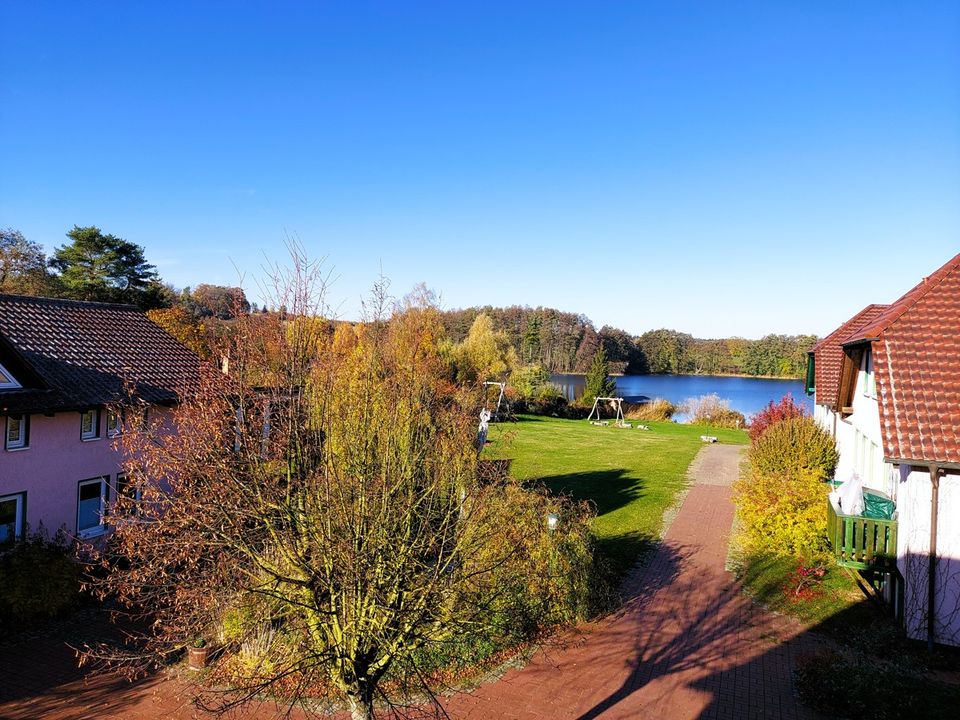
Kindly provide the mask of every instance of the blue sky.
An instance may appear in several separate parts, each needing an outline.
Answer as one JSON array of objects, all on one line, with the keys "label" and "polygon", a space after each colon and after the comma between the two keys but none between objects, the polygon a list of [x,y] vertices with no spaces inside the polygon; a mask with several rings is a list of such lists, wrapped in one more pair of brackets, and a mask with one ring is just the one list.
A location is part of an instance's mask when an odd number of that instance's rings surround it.
[{"label": "blue sky", "polygon": [[825,333],[869,302],[891,301],[960,250],[960,4],[946,3],[598,3],[137,2],[2,2],[0,58],[0,226],[12,226],[52,250],[74,224],[93,225],[142,245],[168,282],[237,284],[239,270],[253,299],[264,258],[283,259],[286,234],[297,235],[312,256],[324,256],[336,279],[330,297],[342,317],[356,317],[361,297],[383,270],[400,296],[421,280],[439,293],[446,307],[517,304],[556,306],[635,333],[665,325],[701,336]]}]

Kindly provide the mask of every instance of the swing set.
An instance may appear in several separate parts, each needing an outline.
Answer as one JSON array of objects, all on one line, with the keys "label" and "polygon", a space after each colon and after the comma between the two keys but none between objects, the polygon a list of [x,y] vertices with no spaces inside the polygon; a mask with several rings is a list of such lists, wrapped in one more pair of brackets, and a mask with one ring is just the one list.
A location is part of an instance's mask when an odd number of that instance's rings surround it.
[{"label": "swing set", "polygon": [[489,409],[490,402],[489,401],[490,396],[486,389],[490,386],[495,386],[500,390],[497,399],[496,406],[492,411],[492,415],[494,419],[500,419],[501,406],[504,406],[506,414],[510,414],[509,405],[506,401],[505,394],[506,382],[486,381],[482,383],[485,389],[485,409]]},{"label": "swing set", "polygon": [[[591,424],[596,425],[605,426],[610,424],[610,420],[602,420],[602,407],[609,403],[610,410],[614,413],[613,422],[616,427],[627,428],[632,428],[631,424],[625,422],[622,408],[623,398],[617,397],[596,397],[593,406],[587,419]],[[596,414],[596,419],[594,420],[594,414]]]}]

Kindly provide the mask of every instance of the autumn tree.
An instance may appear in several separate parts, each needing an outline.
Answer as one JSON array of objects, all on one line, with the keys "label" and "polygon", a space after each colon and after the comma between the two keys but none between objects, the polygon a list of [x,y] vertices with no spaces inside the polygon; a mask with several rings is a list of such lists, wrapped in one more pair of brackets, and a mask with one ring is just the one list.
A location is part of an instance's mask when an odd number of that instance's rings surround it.
[{"label": "autumn tree", "polygon": [[495,330],[492,319],[485,314],[480,314],[475,319],[465,340],[451,348],[450,353],[453,360],[457,378],[462,382],[479,382],[504,378],[517,363],[515,350],[511,346],[506,334]]},{"label": "autumn tree", "polygon": [[58,272],[58,277],[66,296],[74,299],[107,302],[122,302],[136,304],[142,307],[156,307],[162,292],[154,266],[146,261],[143,247],[110,234],[105,234],[96,226],[82,227],[76,226],[66,234],[72,242],[57,248],[48,264]]},{"label": "autumn tree", "polygon": [[200,357],[206,359],[212,354],[204,325],[196,320],[186,309],[179,307],[174,307],[150,310],[146,312],[147,317],[166,331],[184,345],[192,350]]},{"label": "autumn tree", "polygon": [[[272,305],[287,308],[286,321],[279,313],[240,317],[230,339],[231,374],[209,373],[176,412],[171,428],[133,418],[122,439],[131,484],[141,490],[141,500],[118,499],[116,534],[103,562],[108,572],[95,585],[100,593],[151,619],[138,650],[91,648],[86,657],[127,663],[131,672],[179,652],[196,637],[218,642],[226,655],[214,672],[232,691],[214,696],[221,711],[254,695],[270,694],[292,705],[307,697],[345,701],[356,718],[373,718],[375,698],[388,702],[433,691],[431,659],[448,643],[462,649],[465,639],[538,627],[578,605],[565,587],[585,587],[584,573],[569,572],[561,584],[552,579],[562,568],[587,567],[586,515],[566,503],[504,483],[477,484],[473,409],[477,395],[451,383],[447,361],[438,348],[443,336],[437,312],[430,307],[407,305],[388,317],[379,311],[362,324],[326,323],[311,267],[297,260],[292,288],[280,283]],[[545,510],[561,513],[560,533],[551,534],[543,521]],[[563,548],[581,548],[571,561]]]},{"label": "autumn tree", "polygon": [[232,319],[240,315],[250,312],[251,307],[242,288],[205,284],[200,284],[195,287],[184,291],[184,303],[197,317],[213,317],[224,320]]},{"label": "autumn tree", "polygon": [[4,293],[43,296],[51,296],[59,293],[55,281],[47,271],[47,261],[41,246],[37,243],[27,240],[20,231],[8,228],[0,230],[0,292]]}]

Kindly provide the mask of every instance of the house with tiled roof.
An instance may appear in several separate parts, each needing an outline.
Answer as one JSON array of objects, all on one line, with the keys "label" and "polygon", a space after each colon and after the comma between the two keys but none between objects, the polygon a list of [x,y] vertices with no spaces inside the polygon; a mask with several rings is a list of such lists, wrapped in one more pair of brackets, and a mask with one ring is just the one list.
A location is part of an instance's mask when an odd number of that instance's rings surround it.
[{"label": "house with tiled roof", "polygon": [[198,386],[200,359],[133,306],[7,295],[0,295],[0,418],[3,424],[3,446],[0,450],[0,544],[44,525],[51,533],[62,527],[70,537],[88,538],[103,534],[108,528],[109,504],[119,493],[132,492],[123,475],[121,452],[115,439],[135,412],[141,421],[164,422],[179,401]]},{"label": "house with tiled roof", "polygon": [[811,350],[807,389],[815,394],[815,420],[834,435],[841,455],[835,478],[841,482],[856,474],[870,495],[895,502],[895,512],[890,518],[847,515],[833,499],[829,506],[831,543],[840,563],[858,570],[893,604],[911,638],[960,646],[960,258],[959,254],[890,305],[869,305],[821,341]]}]

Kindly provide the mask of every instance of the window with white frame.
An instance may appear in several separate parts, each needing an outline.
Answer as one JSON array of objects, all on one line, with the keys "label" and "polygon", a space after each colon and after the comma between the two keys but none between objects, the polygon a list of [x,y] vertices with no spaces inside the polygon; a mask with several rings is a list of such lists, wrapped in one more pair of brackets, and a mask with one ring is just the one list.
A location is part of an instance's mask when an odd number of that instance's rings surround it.
[{"label": "window with white frame", "polygon": [[90,537],[101,533],[106,529],[105,520],[106,505],[109,499],[109,488],[106,476],[82,481],[78,485],[77,533],[81,537]]},{"label": "window with white frame", "polygon": [[100,413],[97,408],[81,412],[81,440],[91,440],[99,438],[100,428]]},{"label": "window with white frame", "polygon": [[121,412],[117,411],[108,411],[106,417],[106,431],[108,437],[115,437],[121,433],[123,424],[123,416]]},{"label": "window with white frame", "polygon": [[125,504],[123,510],[129,514],[134,515],[139,514],[139,505],[142,498],[140,487],[130,481],[129,476],[121,473],[117,475],[116,484],[116,502],[121,502]]},{"label": "window with white frame", "polygon": [[4,496],[0,496],[0,545],[12,542],[23,535],[24,517],[25,493],[19,493]]},{"label": "window with white frame", "polygon": [[0,389],[18,389],[22,387],[20,383],[7,370],[3,365],[0,365]]},{"label": "window with white frame", "polygon": [[28,447],[29,416],[24,414],[19,415],[8,415],[6,419],[5,446],[6,450],[16,450]]}]

